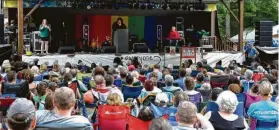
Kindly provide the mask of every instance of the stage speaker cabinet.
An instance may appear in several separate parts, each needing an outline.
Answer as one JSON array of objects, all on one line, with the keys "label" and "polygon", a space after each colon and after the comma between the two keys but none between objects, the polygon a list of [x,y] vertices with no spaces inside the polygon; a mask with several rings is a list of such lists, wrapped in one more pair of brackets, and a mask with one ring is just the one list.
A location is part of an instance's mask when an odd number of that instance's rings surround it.
[{"label": "stage speaker cabinet", "polygon": [[261,21],[256,23],[255,38],[255,46],[266,47],[271,47],[273,43],[272,33],[273,31],[273,23],[274,25],[273,21]]},{"label": "stage speaker cabinet", "polygon": [[144,53],[148,53],[148,48],[145,43],[135,43],[133,46],[133,51],[136,52]]},{"label": "stage speaker cabinet", "polygon": [[0,14],[0,44],[3,44],[4,42],[4,14]]},{"label": "stage speaker cabinet", "polygon": [[116,52],[119,53],[128,53],[129,51],[129,43],[128,45],[129,36],[128,29],[118,29],[114,32],[113,43],[116,48]]},{"label": "stage speaker cabinet", "polygon": [[75,46],[60,46],[58,50],[58,53],[61,54],[73,54],[75,51]]},{"label": "stage speaker cabinet", "polygon": [[114,46],[106,46],[102,47],[102,48],[101,52],[104,53],[116,53],[116,47]]},{"label": "stage speaker cabinet", "polygon": [[33,52],[36,52],[41,51],[41,47],[40,36],[40,32],[38,31],[34,31],[33,33],[32,31],[31,37],[31,41],[32,45],[31,43],[33,50]]}]

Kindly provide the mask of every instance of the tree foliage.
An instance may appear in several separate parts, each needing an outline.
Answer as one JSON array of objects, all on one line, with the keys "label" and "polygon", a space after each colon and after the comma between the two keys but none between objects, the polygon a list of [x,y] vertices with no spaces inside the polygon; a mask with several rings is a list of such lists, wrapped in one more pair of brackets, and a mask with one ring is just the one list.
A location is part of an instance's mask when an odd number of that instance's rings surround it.
[{"label": "tree foliage", "polygon": [[[253,28],[255,27],[255,23],[262,20],[270,20],[277,24],[278,22],[278,9],[277,4],[278,6],[278,1],[276,0],[244,0],[245,3],[244,8],[244,27],[245,29],[249,28]],[[217,5],[219,27],[221,35],[225,35],[225,18],[228,13],[229,15],[229,12],[221,2],[220,1]],[[238,23],[231,15],[231,34],[233,35],[238,34]],[[234,2],[230,4],[231,11],[232,10],[238,17],[239,15],[239,6],[238,2]]]}]

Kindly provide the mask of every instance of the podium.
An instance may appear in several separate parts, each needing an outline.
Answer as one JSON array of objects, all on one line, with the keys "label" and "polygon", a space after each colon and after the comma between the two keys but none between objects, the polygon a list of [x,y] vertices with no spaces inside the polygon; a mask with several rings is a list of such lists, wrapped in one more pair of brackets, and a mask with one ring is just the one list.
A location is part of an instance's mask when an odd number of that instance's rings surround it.
[{"label": "podium", "polygon": [[128,53],[129,51],[129,43],[128,45],[129,36],[128,29],[117,29],[114,33],[113,39],[113,43],[116,48],[116,53]]}]

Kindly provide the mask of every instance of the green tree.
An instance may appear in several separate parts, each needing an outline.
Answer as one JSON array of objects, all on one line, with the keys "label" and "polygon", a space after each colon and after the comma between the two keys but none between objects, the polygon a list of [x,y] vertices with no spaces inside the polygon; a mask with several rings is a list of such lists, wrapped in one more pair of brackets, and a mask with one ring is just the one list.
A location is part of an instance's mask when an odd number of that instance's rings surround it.
[{"label": "green tree", "polygon": [[[245,29],[250,28],[254,28],[256,23],[257,22],[263,20],[270,20],[275,22],[273,23],[278,23],[278,9],[277,4],[278,6],[278,1],[276,0],[245,0],[244,11],[244,27]],[[225,17],[227,13],[229,13],[222,3],[221,2],[217,4],[218,15],[219,27],[221,35],[224,36],[225,34]],[[238,23],[231,15],[231,32],[232,36],[238,34]],[[233,12],[238,16],[239,12],[238,11],[238,2],[232,2],[230,7]]]}]

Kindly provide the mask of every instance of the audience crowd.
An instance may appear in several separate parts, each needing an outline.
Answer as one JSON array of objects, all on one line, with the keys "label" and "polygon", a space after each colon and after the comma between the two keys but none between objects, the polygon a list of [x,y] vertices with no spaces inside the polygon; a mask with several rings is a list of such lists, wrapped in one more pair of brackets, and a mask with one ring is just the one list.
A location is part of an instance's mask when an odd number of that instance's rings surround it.
[{"label": "audience crowd", "polygon": [[159,65],[142,65],[136,57],[127,63],[123,63],[120,58],[116,57],[113,62],[113,66],[104,66],[94,63],[89,67],[83,64],[81,60],[76,63],[70,63],[68,62],[64,65],[59,65],[59,61],[55,61],[50,67],[49,63],[38,64],[39,58],[29,63],[23,62],[21,56],[17,55],[13,55],[9,60],[5,60],[1,66],[0,85],[0,95],[1,125],[2,129],[17,130],[50,129],[57,130],[61,129],[86,130],[135,130],[195,130],[199,129],[210,130],[274,130],[278,128],[278,61],[268,65],[258,62],[252,62],[250,66],[245,63],[240,64],[235,61],[231,61],[228,67],[222,66],[222,61],[217,62],[215,66],[209,66],[206,59],[196,63],[191,60],[187,60],[179,66],[168,65],[166,68]]}]

